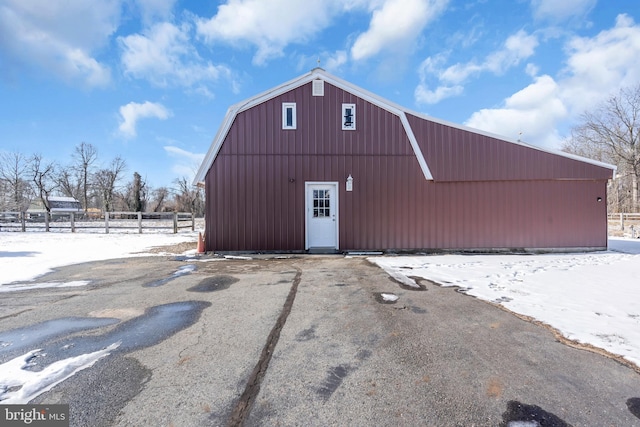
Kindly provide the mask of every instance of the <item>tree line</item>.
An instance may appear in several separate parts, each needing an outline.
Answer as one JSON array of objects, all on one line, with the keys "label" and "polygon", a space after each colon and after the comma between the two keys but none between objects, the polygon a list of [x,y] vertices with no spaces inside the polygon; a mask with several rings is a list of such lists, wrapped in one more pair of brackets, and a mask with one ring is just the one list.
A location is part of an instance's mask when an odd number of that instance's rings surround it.
[{"label": "tree line", "polygon": [[0,211],[25,212],[34,201],[40,201],[46,210],[51,211],[48,200],[49,196],[60,196],[73,197],[80,202],[84,211],[96,209],[103,211],[168,212],[191,212],[198,216],[204,215],[204,197],[202,189],[192,186],[186,177],[176,179],[171,187],[164,186],[152,188],[137,171],[127,180],[126,174],[127,166],[125,160],[118,156],[103,164],[99,162],[97,148],[90,143],[82,142],[76,146],[68,164],[61,164],[44,159],[40,154],[25,155],[19,152],[0,152]]},{"label": "tree line", "polygon": [[609,183],[608,192],[608,209],[609,213],[632,212],[640,212],[639,197],[640,167],[640,83],[634,87],[626,87],[620,90],[617,95],[612,96],[592,111],[585,112],[581,117],[580,123],[572,129],[571,135],[565,142],[563,146],[564,151],[612,164],[618,166],[614,179]]}]

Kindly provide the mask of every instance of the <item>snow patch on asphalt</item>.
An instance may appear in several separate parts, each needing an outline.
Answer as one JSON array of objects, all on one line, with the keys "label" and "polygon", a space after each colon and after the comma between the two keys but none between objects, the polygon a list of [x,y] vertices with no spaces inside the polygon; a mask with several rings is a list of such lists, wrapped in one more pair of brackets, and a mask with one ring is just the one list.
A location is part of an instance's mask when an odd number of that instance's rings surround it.
[{"label": "snow patch on asphalt", "polygon": [[421,277],[444,286],[457,286],[465,293],[503,306],[513,312],[534,318],[557,329],[568,339],[602,348],[640,366],[640,240],[610,238],[608,251],[584,253],[527,255],[454,255],[373,257],[368,259],[381,267],[396,280],[403,277]]},{"label": "snow patch on asphalt", "polygon": [[41,350],[33,350],[0,365],[0,404],[25,404],[45,392],[79,372],[94,365],[99,360],[107,356],[121,344],[116,342],[106,348],[95,352],[84,354],[52,363],[40,371],[33,371],[25,369],[35,365]]}]

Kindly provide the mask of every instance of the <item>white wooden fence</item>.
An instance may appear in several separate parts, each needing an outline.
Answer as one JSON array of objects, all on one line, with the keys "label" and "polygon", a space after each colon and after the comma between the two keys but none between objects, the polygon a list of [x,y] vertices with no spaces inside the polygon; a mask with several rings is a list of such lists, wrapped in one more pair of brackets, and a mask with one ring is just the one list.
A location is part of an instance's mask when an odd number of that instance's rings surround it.
[{"label": "white wooden fence", "polygon": [[188,228],[195,231],[195,217],[192,213],[174,212],[159,213],[155,212],[108,212],[97,216],[91,213],[77,212],[48,212],[38,213],[14,212],[0,212],[0,231],[19,231],[24,232],[28,230],[49,232],[55,230],[75,232],[79,230],[90,232],[116,232],[134,230],[141,234],[145,231],[172,230],[175,234],[181,229]]},{"label": "white wooden fence", "polygon": [[623,236],[634,238],[640,237],[640,213],[615,213],[611,214],[608,214],[609,233],[614,235]]},{"label": "white wooden fence", "polygon": [[618,224],[621,230],[625,230],[625,226],[631,226],[637,229],[640,224],[640,213],[613,213],[608,215],[608,219],[610,223]]}]

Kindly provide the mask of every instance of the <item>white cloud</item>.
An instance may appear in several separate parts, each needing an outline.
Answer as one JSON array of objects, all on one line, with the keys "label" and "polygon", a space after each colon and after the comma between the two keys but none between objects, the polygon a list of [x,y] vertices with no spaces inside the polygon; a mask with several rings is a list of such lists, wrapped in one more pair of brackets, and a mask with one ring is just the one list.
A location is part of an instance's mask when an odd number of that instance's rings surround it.
[{"label": "white cloud", "polygon": [[209,19],[202,19],[197,22],[197,32],[208,42],[222,41],[234,44],[242,44],[247,43],[257,47],[257,51],[253,59],[254,64],[261,65],[270,59],[283,55],[283,49],[290,43],[302,43],[329,25],[333,15],[343,8],[339,0],[274,0],[267,2],[263,0],[230,0],[225,4],[219,6],[217,14]]},{"label": "white cloud", "polygon": [[342,65],[346,64],[348,57],[346,50],[339,50],[329,55],[325,60],[325,64],[320,66],[331,72],[335,72],[340,69]]},{"label": "white cloud", "polygon": [[434,90],[428,89],[426,85],[420,84],[415,88],[414,96],[417,102],[421,104],[435,104],[444,99],[461,95],[464,89],[461,85],[447,86],[439,86]]},{"label": "white cloud", "polygon": [[179,177],[187,177],[190,181],[194,177],[196,172],[203,160],[205,155],[204,153],[193,153],[175,146],[163,146],[165,152],[171,157],[177,160],[175,164],[172,167],[172,171]]},{"label": "white cloud", "polygon": [[531,56],[535,53],[535,49],[538,45],[537,36],[528,34],[524,31],[520,29],[516,34],[509,36],[500,50],[495,51],[488,55],[482,63],[478,64],[473,61],[465,64],[455,64],[442,71],[439,76],[440,80],[450,84],[459,84],[464,82],[472,75],[484,72],[491,72],[498,75],[502,74],[508,69],[518,65],[523,60]]},{"label": "white cloud", "polygon": [[[434,104],[446,98],[459,95],[463,92],[463,85],[472,76],[485,72],[490,72],[497,75],[501,75],[509,69],[518,65],[525,59],[533,55],[538,44],[537,37],[521,30],[507,38],[502,48],[491,53],[480,63],[473,61],[466,63],[458,63],[445,68],[443,64],[447,61],[448,53],[444,53],[431,57],[426,58],[421,64],[419,69],[420,83],[415,90],[414,96],[418,104]],[[430,79],[435,82],[436,89],[430,89],[429,84]]]},{"label": "white cloud", "polygon": [[123,52],[121,59],[125,74],[138,78],[149,80],[152,84],[162,87],[170,85],[176,85],[186,87],[195,87],[197,92],[210,95],[205,83],[216,81],[222,76],[229,77],[231,73],[227,66],[216,66],[209,62],[202,59],[195,48],[191,43],[189,34],[190,28],[188,24],[177,26],[171,23],[164,22],[152,26],[142,34],[136,34],[118,38]]},{"label": "white cloud", "polygon": [[469,126],[513,138],[520,138],[527,141],[535,141],[538,145],[552,147],[561,141],[557,134],[548,131],[555,129],[557,122],[567,116],[567,110],[560,96],[560,89],[552,77],[544,75],[534,79],[533,83],[505,100],[504,107],[496,109],[483,109],[473,114],[465,123]]},{"label": "white cloud", "polygon": [[20,0],[4,0],[0,8],[0,57],[6,57],[3,67],[19,73],[23,68],[42,70],[68,82],[80,81],[87,86],[103,86],[110,82],[110,69],[92,56],[93,52],[107,44],[110,37],[119,26],[121,0],[107,0],[99,2],[87,2],[83,0],[51,0],[44,2],[32,2]]},{"label": "white cloud", "polygon": [[613,28],[601,32],[592,38],[576,37],[570,40],[566,47],[568,57],[563,74],[565,78],[562,83],[564,96],[576,114],[580,114],[585,110],[593,107],[604,99],[617,92],[623,87],[636,85],[640,80],[640,68],[637,63],[640,56],[640,27],[627,15],[619,15]]},{"label": "white cloud", "polygon": [[[501,108],[480,110],[472,115],[466,123],[467,125],[506,136],[515,137],[522,131],[524,140],[542,146],[558,148],[564,136],[557,129],[561,125],[567,128],[573,125],[581,113],[592,109],[622,88],[636,85],[640,80],[640,69],[637,65],[637,59],[640,55],[640,28],[628,15],[619,15],[613,28],[602,31],[592,38],[576,37],[569,40],[566,45],[567,58],[565,67],[555,80],[547,75],[534,78],[534,82],[505,100]],[[537,67],[528,65],[527,69],[530,74],[537,73]]]},{"label": "white cloud", "polygon": [[172,15],[172,11],[176,0],[135,0],[142,17],[143,22],[147,24],[157,21],[168,20]]},{"label": "white cloud", "polygon": [[429,22],[443,12],[449,0],[385,0],[373,13],[369,27],[367,31],[358,36],[351,49],[351,56],[356,60],[366,59],[383,51],[394,51],[403,50],[403,46],[409,46],[420,34]]},{"label": "white cloud", "polygon": [[595,5],[598,0],[532,0],[531,4],[533,11],[534,18],[558,22],[566,20],[573,17],[581,17],[587,14]]},{"label": "white cloud", "polygon": [[119,110],[121,118],[121,122],[119,126],[119,130],[122,135],[127,138],[134,138],[137,134],[136,126],[138,121],[143,118],[156,118],[161,120],[165,120],[173,114],[165,107],[162,104],[145,101],[143,104],[131,102],[123,106],[121,106]]}]

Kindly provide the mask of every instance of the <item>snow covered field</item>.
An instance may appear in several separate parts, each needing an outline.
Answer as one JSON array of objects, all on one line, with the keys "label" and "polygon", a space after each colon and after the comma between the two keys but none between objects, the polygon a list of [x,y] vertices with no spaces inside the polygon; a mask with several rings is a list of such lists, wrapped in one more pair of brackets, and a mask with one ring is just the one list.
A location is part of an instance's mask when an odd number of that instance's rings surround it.
[{"label": "snow covered field", "polygon": [[198,232],[184,231],[177,234],[165,234],[155,233],[141,234],[67,233],[23,232],[0,233],[0,294],[3,290],[4,286],[12,282],[31,280],[58,267],[85,262],[132,256],[149,255],[148,250],[154,247],[177,244],[184,242],[193,242],[193,249],[195,253]]},{"label": "snow covered field", "polygon": [[421,277],[442,285],[459,287],[466,294],[499,304],[511,311],[534,318],[557,329],[568,339],[602,348],[640,366],[640,239],[609,238],[609,251],[588,253],[529,255],[442,255],[420,256],[376,257],[369,259],[384,269],[393,277],[407,284],[417,285],[411,277]]}]

